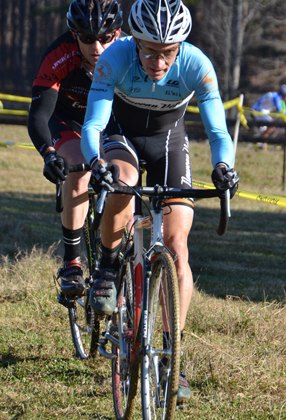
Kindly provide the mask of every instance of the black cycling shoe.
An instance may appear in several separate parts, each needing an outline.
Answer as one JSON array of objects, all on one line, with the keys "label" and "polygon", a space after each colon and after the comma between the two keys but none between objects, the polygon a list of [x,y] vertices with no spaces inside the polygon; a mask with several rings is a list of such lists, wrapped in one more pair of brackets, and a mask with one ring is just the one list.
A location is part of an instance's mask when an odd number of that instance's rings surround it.
[{"label": "black cycling shoe", "polygon": [[74,298],[82,296],[84,293],[85,287],[85,283],[83,277],[83,273],[81,268],[77,266],[71,266],[73,267],[61,268],[59,271],[59,276],[61,279],[61,290],[63,295],[68,298]]}]

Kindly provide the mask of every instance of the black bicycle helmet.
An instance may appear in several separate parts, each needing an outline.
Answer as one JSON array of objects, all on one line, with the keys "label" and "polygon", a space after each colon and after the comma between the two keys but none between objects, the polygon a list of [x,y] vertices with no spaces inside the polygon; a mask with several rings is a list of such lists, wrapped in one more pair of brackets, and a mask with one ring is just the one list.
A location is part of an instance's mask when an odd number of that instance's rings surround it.
[{"label": "black bicycle helmet", "polygon": [[104,34],[109,33],[121,27],[123,22],[122,12],[118,3],[116,0],[73,0],[70,5],[67,14],[67,26],[71,31],[87,35],[98,35],[100,36]]}]

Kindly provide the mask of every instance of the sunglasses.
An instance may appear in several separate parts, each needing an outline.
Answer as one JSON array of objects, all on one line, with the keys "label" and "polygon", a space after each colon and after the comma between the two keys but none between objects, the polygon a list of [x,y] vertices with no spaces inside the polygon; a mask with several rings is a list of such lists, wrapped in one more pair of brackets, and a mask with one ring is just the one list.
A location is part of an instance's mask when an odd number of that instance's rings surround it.
[{"label": "sunglasses", "polygon": [[105,44],[109,43],[113,40],[115,36],[115,32],[113,32],[113,33],[100,36],[91,35],[87,35],[79,33],[77,33],[77,36],[80,41],[84,44],[92,44],[97,41],[101,44]]}]

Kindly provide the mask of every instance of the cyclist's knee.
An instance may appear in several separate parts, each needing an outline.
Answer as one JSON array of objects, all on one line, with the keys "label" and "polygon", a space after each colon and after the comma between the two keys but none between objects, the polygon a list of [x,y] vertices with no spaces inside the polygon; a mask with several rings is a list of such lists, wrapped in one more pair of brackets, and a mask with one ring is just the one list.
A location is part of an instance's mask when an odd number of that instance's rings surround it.
[{"label": "cyclist's knee", "polygon": [[69,173],[69,174],[65,182],[65,190],[71,191],[73,195],[77,196],[87,192],[88,188],[88,185],[90,177],[90,173],[84,173],[77,172],[73,173]]},{"label": "cyclist's knee", "polygon": [[183,264],[188,261],[188,251],[187,240],[187,236],[181,233],[182,232],[177,232],[177,234],[175,234],[167,238],[165,238],[165,243],[166,245],[176,256],[177,261],[180,263],[182,262]]},{"label": "cyclist's knee", "polygon": [[137,184],[138,180],[138,171],[136,167],[135,167],[131,164],[126,162],[118,161],[119,171],[119,184],[121,180],[123,185],[128,185],[133,186]]}]

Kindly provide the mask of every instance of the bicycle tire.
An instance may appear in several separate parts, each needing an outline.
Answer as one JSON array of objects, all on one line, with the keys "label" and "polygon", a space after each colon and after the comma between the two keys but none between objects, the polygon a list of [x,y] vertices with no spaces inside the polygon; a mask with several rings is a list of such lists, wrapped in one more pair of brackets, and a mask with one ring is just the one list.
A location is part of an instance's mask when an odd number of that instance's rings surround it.
[{"label": "bicycle tire", "polygon": [[75,351],[75,356],[80,359],[86,359],[91,357],[95,357],[97,353],[97,348],[99,339],[100,323],[96,317],[93,310],[89,305],[87,307],[87,299],[85,295],[83,298],[78,298],[72,302],[71,307],[68,308],[69,320],[72,338],[73,343]]},{"label": "bicycle tire", "polygon": [[100,321],[91,306],[89,300],[90,291],[92,283],[92,275],[97,265],[100,258],[100,237],[99,230],[94,230],[93,223],[95,204],[95,199],[94,195],[89,195],[89,208],[83,229],[83,240],[85,244],[88,276],[85,280],[85,295],[70,302],[68,309],[70,328],[75,352],[75,356],[81,359],[85,359],[96,356],[100,332]]},{"label": "bicycle tire", "polygon": [[[115,327],[121,324],[123,326],[122,335],[122,341],[123,345],[121,349],[115,344],[112,345],[112,351],[115,357],[112,360],[112,390],[114,411],[116,420],[127,420],[132,418],[138,383],[139,371],[139,361],[138,357],[134,357],[134,347],[135,343],[134,330],[133,297],[134,286],[133,279],[133,266],[131,258],[127,258],[123,267],[120,280],[121,285],[121,289],[118,296],[118,312],[113,314],[113,323]],[[121,315],[122,317],[121,323],[118,322]],[[117,327],[118,336],[120,334]]]},{"label": "bicycle tire", "polygon": [[[180,357],[180,325],[179,294],[178,283],[175,265],[172,257],[168,251],[162,250],[158,250],[152,258],[151,263],[150,287],[149,287],[147,311],[148,316],[147,327],[142,336],[147,338],[142,347],[142,351],[143,355],[141,363],[141,396],[143,420],[150,420],[154,418],[170,420],[174,418],[175,414],[179,381]],[[163,350],[163,318],[162,305],[163,301],[166,309],[165,316],[167,320],[169,332],[168,348]],[[163,365],[163,358],[166,360]]]}]

